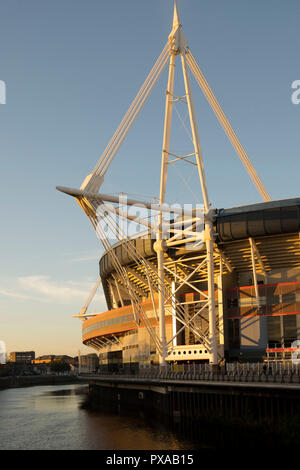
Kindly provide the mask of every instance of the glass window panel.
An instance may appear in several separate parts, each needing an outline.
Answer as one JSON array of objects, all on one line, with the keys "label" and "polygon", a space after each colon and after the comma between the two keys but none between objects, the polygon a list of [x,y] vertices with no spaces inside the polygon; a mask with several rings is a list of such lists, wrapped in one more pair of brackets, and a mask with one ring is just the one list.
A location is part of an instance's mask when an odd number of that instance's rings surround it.
[{"label": "glass window panel", "polygon": [[296,315],[287,315],[283,317],[284,340],[287,341],[291,342],[297,339],[297,334],[296,319]]},{"label": "glass window panel", "polygon": [[277,343],[281,343],[281,337],[280,322],[280,318],[279,316],[275,316],[273,317],[268,317],[268,340],[270,344],[270,342]]}]

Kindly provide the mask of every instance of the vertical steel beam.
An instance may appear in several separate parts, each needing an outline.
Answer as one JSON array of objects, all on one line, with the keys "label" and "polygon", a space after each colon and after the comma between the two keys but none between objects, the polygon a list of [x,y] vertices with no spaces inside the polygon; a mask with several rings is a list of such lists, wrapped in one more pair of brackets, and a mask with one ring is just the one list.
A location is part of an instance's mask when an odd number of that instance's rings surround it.
[{"label": "vertical steel beam", "polygon": [[205,211],[208,212],[210,207],[207,188],[204,166],[202,155],[202,151],[200,143],[199,131],[198,129],[194,104],[192,93],[191,84],[187,66],[185,54],[182,51],[181,58],[183,73],[186,95],[188,106],[190,123],[191,127],[196,160],[200,179],[203,197]]},{"label": "vertical steel beam", "polygon": [[172,117],[173,103],[174,76],[175,68],[175,55],[171,53],[170,57],[168,82],[166,94],[165,109],[164,131],[163,138],[162,160],[161,169],[160,194],[160,204],[164,204],[165,200],[166,184],[167,180],[168,162],[169,156],[170,138]]},{"label": "vertical steel beam", "polygon": [[110,291],[113,301],[113,303],[114,307],[112,308],[118,308],[118,302],[116,298],[116,296],[114,290],[114,286],[112,285],[110,281],[108,281]]},{"label": "vertical steel beam", "polygon": [[166,365],[167,347],[166,335],[165,318],[165,296],[164,273],[164,253],[162,235],[162,216],[160,212],[159,219],[159,225],[157,233],[157,239],[154,248],[157,253],[158,274],[159,290],[159,306],[158,310],[159,314],[159,337],[161,344],[161,353],[159,357],[160,365],[165,366]]},{"label": "vertical steel beam", "polygon": [[[173,102],[174,75],[175,69],[175,55],[171,53],[170,57],[168,83],[166,92],[165,113],[162,156],[162,157],[160,191],[160,205],[164,204],[165,198],[169,152],[170,138]],[[165,321],[165,290],[164,267],[163,229],[163,222],[162,213],[160,210],[158,220],[157,240],[154,246],[157,253],[158,274],[159,284],[159,336],[161,343],[162,351],[160,355],[160,365],[166,365],[167,347]]]},{"label": "vertical steel beam", "polygon": [[223,294],[223,260],[221,255],[220,258],[220,273],[218,279],[218,307],[219,329],[219,344],[224,346],[224,315]]},{"label": "vertical steel beam", "polygon": [[210,360],[211,364],[216,365],[217,361],[216,325],[215,310],[214,276],[213,244],[214,240],[213,233],[213,226],[211,218],[209,216],[210,205],[208,195],[202,152],[200,144],[199,132],[197,124],[190,79],[186,62],[185,52],[181,52],[181,58],[184,80],[186,95],[188,106],[190,123],[191,127],[198,170],[202,191],[205,211],[205,238],[207,257],[208,283],[209,313],[209,328]]},{"label": "vertical steel beam", "polygon": [[[173,280],[171,290],[172,288],[172,327],[172,336],[174,337],[173,342],[173,346],[177,346],[177,328],[176,309],[176,304],[175,300],[176,290],[176,284]],[[176,271],[176,267],[175,265],[175,269]]]},{"label": "vertical steel beam", "polygon": [[113,275],[112,274],[113,279],[114,279],[118,295],[119,299],[121,303],[122,307],[124,307],[124,302],[120,291],[118,282],[115,276]]},{"label": "vertical steel beam", "polygon": [[259,292],[257,280],[257,276],[255,262],[255,253],[254,249],[253,242],[252,238],[249,238],[250,247],[251,251],[251,256],[252,264],[253,276],[255,292],[256,296],[256,300],[258,309],[260,309],[261,305],[259,294]]}]

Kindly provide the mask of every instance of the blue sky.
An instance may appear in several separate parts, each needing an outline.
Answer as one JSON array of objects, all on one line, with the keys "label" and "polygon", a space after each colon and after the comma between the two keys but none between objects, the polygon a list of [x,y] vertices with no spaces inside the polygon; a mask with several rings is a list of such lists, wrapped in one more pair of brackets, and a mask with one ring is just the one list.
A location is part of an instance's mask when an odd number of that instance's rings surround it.
[{"label": "blue sky", "polygon": [[[171,26],[173,4],[172,0],[112,0],[108,2],[96,0],[29,0],[25,1],[2,0],[0,7],[0,79],[6,82],[8,102],[0,107],[1,177],[1,208],[0,339],[5,341],[9,350],[35,349],[38,354],[57,353],[77,354],[78,349],[88,351],[81,344],[81,324],[70,316],[79,311],[97,277],[101,247],[86,218],[72,199],[56,191],[55,185],[78,187],[93,167],[166,42]],[[291,103],[292,81],[300,79],[299,58],[299,23],[300,5],[297,0],[226,0],[178,0],[183,28],[192,51],[264,183],[273,199],[299,197],[300,106]],[[159,183],[165,86],[167,75],[165,71],[106,175],[103,191],[114,193],[122,191],[143,196],[157,196]],[[192,80],[211,203],[217,208],[259,202],[260,198],[196,84]],[[195,202],[201,199],[197,175],[182,169],[195,194],[189,194],[175,170],[170,170],[167,201]],[[191,144],[175,113],[171,148],[176,152],[190,153]],[[96,311],[106,310],[101,291],[90,308]],[[176,88],[178,95],[183,94],[181,73],[178,62]],[[178,107],[184,119],[187,111]]]}]

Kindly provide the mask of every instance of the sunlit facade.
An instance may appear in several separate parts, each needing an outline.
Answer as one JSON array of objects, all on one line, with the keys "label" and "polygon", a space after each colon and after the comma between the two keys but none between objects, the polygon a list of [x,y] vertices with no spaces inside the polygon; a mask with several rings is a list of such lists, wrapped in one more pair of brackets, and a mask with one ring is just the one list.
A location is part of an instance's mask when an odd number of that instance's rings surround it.
[{"label": "sunlit facade", "polygon": [[[223,268],[215,255],[214,273],[217,337],[219,359],[248,361],[265,360],[290,360],[295,348],[295,341],[300,338],[300,244],[299,240],[300,212],[300,198],[218,210],[214,222],[216,252],[222,253],[224,264]],[[115,368],[127,363],[138,364],[158,363],[159,358],[155,342],[144,322],[136,316],[130,297],[112,263],[110,253],[105,253],[100,261],[100,272],[108,309],[84,320],[82,324],[82,342],[98,352],[100,365]],[[207,362],[209,358],[206,348],[189,327],[184,327],[177,321],[171,306],[166,311],[166,335],[169,348],[167,361],[186,362]],[[126,269],[128,276],[143,309],[147,314],[152,329],[158,335],[158,295],[150,293],[146,274],[131,258],[125,242],[114,246],[114,252],[120,262]],[[175,294],[184,310],[187,323],[206,334],[208,326],[208,312],[204,310],[193,318],[205,294],[206,277],[200,270]],[[206,255],[204,249],[190,251],[186,246],[168,250],[164,256],[169,270],[165,280],[176,292],[176,274],[188,276]],[[149,262],[156,266],[156,255],[151,238],[135,237],[130,241]],[[199,293],[191,292],[189,285],[199,286]]]}]

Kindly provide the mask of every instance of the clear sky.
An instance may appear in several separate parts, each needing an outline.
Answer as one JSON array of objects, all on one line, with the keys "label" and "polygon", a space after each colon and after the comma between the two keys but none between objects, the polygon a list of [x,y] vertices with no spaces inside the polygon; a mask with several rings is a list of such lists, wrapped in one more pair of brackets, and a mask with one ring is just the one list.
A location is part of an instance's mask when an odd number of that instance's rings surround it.
[{"label": "clear sky", "polygon": [[[0,104],[1,200],[0,263],[0,339],[6,342],[8,351],[34,349],[39,354],[75,354],[89,350],[81,345],[81,322],[70,317],[79,312],[97,276],[101,247],[86,217],[72,199],[56,191],[55,185],[79,187],[87,174],[92,170],[105,146],[165,44],[171,27],[173,4],[172,0],[43,0],[2,0],[0,4],[0,79],[6,83],[6,104]],[[300,106],[291,103],[292,81],[300,80],[299,35],[300,5],[299,0],[179,0],[178,4],[184,31],[192,51],[273,199],[299,197]],[[167,76],[165,71],[107,174],[102,190],[110,193],[127,192],[144,196],[157,196],[159,183],[165,87]],[[194,93],[211,203],[217,208],[259,202],[260,198],[212,112],[193,80]],[[201,200],[197,176],[188,168],[184,174],[192,188],[193,195],[187,191],[175,170],[170,171],[167,200],[186,202]],[[172,147],[174,153],[191,152],[191,144],[175,112]],[[101,290],[91,306],[92,312],[106,310]],[[182,95],[182,80],[178,63],[177,95]],[[184,119],[187,111],[178,105],[177,110]]]}]

